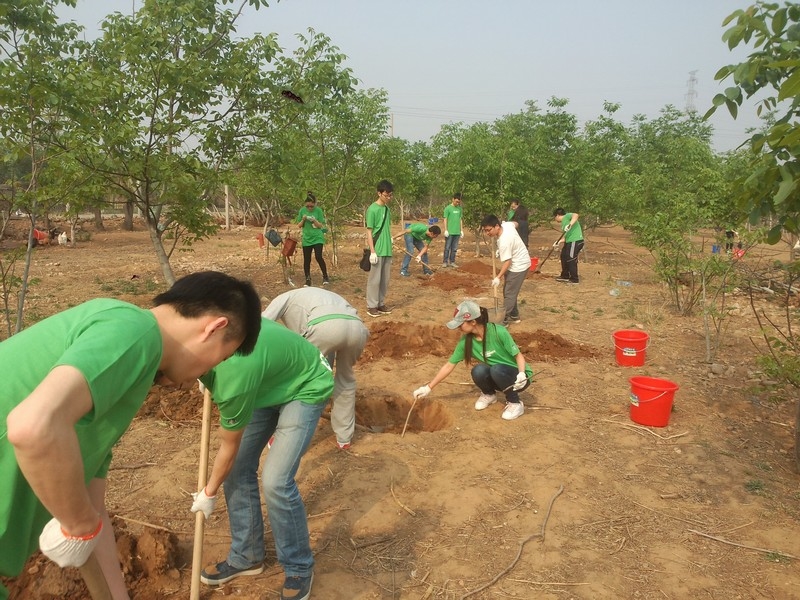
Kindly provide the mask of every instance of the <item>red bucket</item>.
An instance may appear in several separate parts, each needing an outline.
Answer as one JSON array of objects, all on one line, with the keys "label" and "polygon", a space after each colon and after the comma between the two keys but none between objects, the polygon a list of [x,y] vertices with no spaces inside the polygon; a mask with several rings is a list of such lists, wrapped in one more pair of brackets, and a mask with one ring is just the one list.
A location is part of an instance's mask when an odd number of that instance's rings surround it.
[{"label": "red bucket", "polygon": [[530,271],[536,271],[539,261],[538,257],[531,257],[531,262]]},{"label": "red bucket", "polygon": [[649,342],[649,334],[643,331],[635,330],[620,330],[613,333],[614,340],[616,361],[619,366],[643,366],[645,361],[646,349]]},{"label": "red bucket", "polygon": [[631,385],[630,402],[630,418],[635,422],[642,425],[658,427],[664,427],[668,425],[673,404],[674,394],[678,389],[678,385],[668,380],[643,376],[636,376],[629,379]]}]

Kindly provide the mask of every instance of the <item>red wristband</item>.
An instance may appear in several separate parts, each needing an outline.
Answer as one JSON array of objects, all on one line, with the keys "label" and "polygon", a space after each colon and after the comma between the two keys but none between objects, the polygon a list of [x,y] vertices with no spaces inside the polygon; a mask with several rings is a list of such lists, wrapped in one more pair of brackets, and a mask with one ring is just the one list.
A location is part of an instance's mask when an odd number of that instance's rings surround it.
[{"label": "red wristband", "polygon": [[96,528],[92,533],[80,536],[73,535],[65,531],[62,526],[61,530],[65,537],[70,539],[84,541],[88,541],[94,539],[101,532],[103,524],[101,519],[100,519]]}]

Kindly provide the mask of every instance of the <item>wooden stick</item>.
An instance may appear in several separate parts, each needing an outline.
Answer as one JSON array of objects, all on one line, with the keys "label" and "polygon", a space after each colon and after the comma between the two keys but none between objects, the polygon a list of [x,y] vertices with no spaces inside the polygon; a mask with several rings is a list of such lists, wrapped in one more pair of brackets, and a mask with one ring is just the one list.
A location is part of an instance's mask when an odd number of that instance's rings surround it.
[{"label": "wooden stick", "polygon": [[79,569],[90,595],[93,600],[113,600],[108,584],[97,560],[95,553],[93,551],[87,561]]},{"label": "wooden stick", "polygon": [[[200,464],[198,472],[198,479],[197,490],[204,489],[207,482],[209,455],[210,437],[211,401],[211,392],[206,388],[204,395],[200,449]],[[205,514],[201,511],[197,511],[195,519],[195,533],[194,537],[190,595],[190,600],[200,600],[200,580],[202,565],[202,553],[204,534]]]},{"label": "wooden stick", "polygon": [[404,437],[409,420],[412,412],[417,401],[417,398],[415,397],[411,406],[408,412],[403,429],[401,433],[401,438]]},{"label": "wooden stick", "polygon": [[761,548],[737,543],[692,529],[686,530],[697,535],[711,539],[719,542],[737,547],[756,551],[768,554],[773,554],[788,558],[795,560],[800,560],[800,557],[795,556],[788,553],[775,550]]}]

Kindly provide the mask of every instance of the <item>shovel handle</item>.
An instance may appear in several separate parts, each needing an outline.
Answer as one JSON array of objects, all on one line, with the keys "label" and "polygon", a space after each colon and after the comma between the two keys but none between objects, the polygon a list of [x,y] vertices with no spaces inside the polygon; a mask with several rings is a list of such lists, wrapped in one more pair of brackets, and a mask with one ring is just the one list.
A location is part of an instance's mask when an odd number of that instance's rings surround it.
[{"label": "shovel handle", "polygon": [[[203,511],[197,511],[195,518],[195,532],[193,546],[192,568],[190,594],[190,600],[200,600],[200,580],[202,565],[202,550],[203,546],[205,517]],[[201,436],[200,459],[200,464],[198,472],[198,490],[205,487],[207,480],[209,457],[210,434],[211,392],[206,388],[204,395]]]},{"label": "shovel handle", "polygon": [[85,563],[79,569],[90,595],[92,600],[112,600],[112,596],[107,582],[95,555],[93,552]]}]

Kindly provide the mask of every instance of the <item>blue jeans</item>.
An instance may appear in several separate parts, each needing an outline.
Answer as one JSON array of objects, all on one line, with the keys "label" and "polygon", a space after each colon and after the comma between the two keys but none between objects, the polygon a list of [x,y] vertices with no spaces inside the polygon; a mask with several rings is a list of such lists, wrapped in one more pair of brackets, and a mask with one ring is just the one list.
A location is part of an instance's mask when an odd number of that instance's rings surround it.
[{"label": "blue jeans", "polygon": [[314,562],[309,539],[306,511],[295,480],[300,461],[309,446],[326,403],[308,404],[298,401],[290,401],[282,405],[254,410],[252,421],[246,426],[235,462],[223,486],[228,510],[232,542],[227,561],[233,568],[244,569],[261,563],[265,560],[264,527],[257,473],[260,457],[269,439],[274,435],[274,442],[265,459],[262,471],[262,487],[279,563],[284,567],[286,577],[297,576],[307,577],[312,574]]},{"label": "blue jeans", "polygon": [[456,255],[461,235],[453,235],[451,234],[445,238],[445,242],[443,260],[443,264],[450,264],[455,263]]},{"label": "blue jeans", "polygon": [[[407,272],[415,248],[419,251],[423,250],[425,246],[424,242],[415,238],[410,234],[406,233],[404,236],[406,251],[401,268],[401,272]],[[428,253],[426,252],[422,257],[422,261],[424,264],[423,271],[427,274],[431,273],[428,267]]]},{"label": "blue jeans", "polygon": [[473,381],[484,394],[493,394],[497,391],[509,390],[504,392],[507,402],[516,403],[520,402],[519,396],[519,392],[527,388],[530,384],[529,379],[521,390],[513,390],[510,386],[514,385],[518,372],[517,365],[513,366],[502,364],[488,365],[484,363],[479,363],[470,370]]}]

